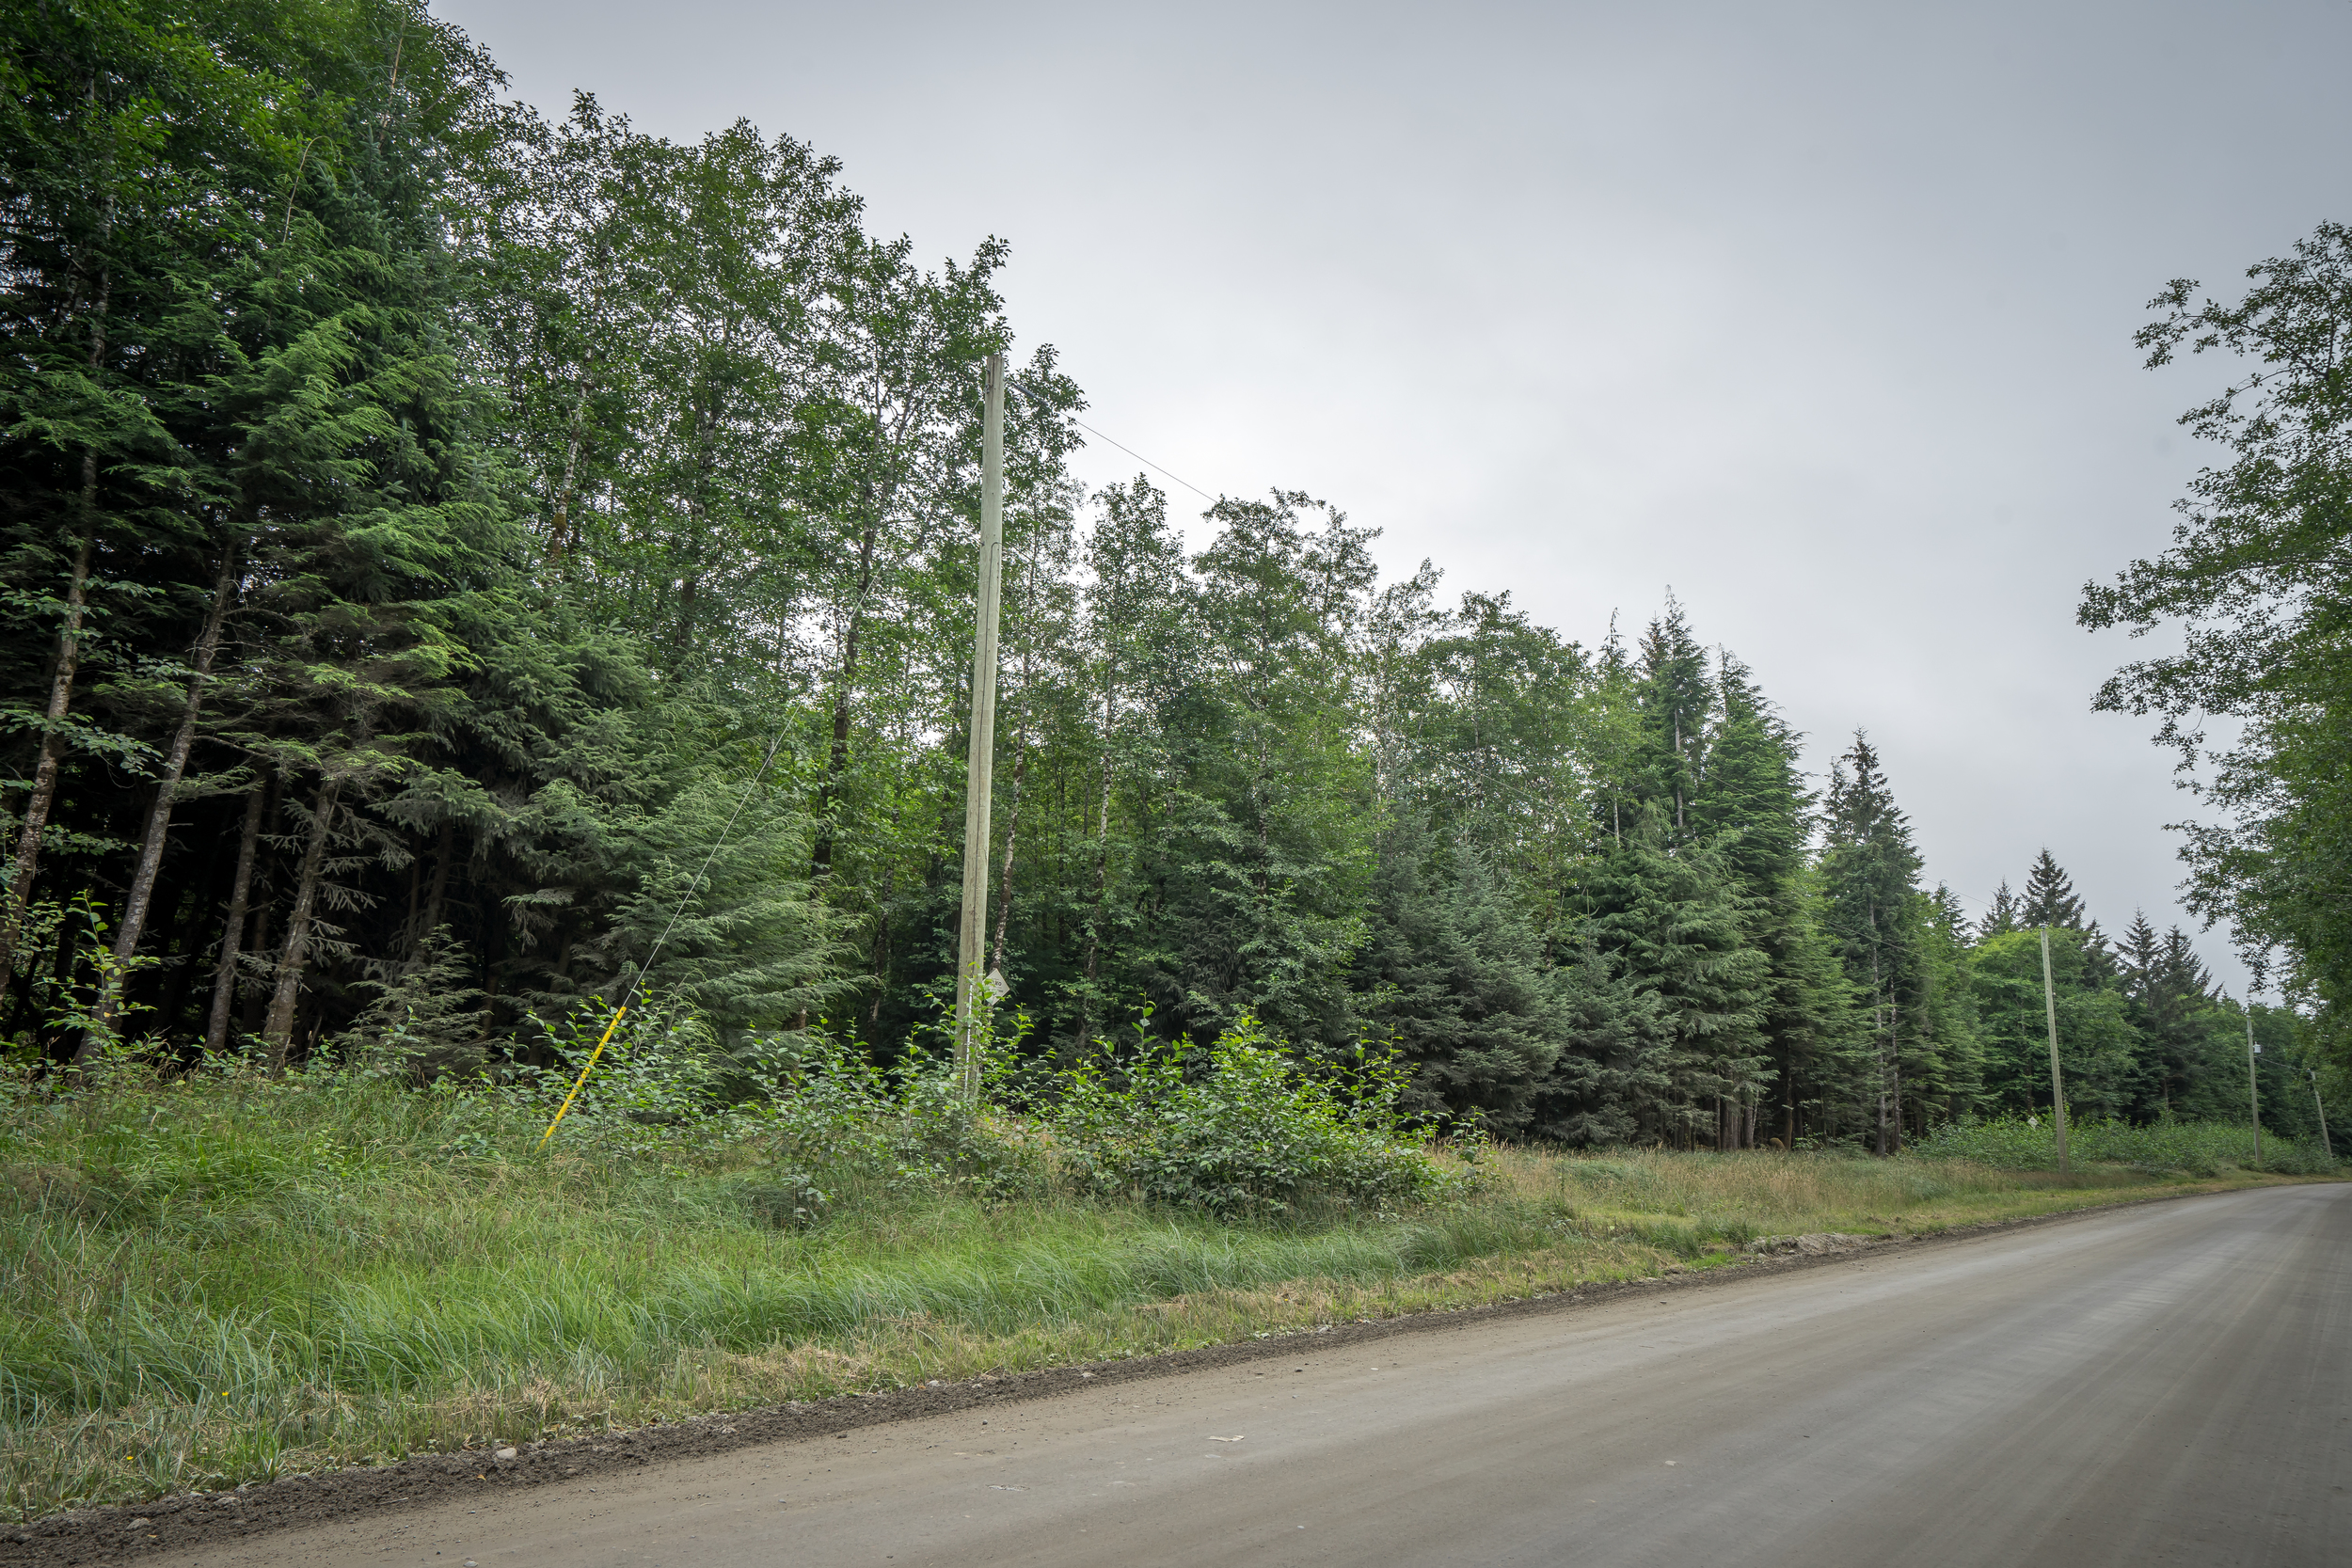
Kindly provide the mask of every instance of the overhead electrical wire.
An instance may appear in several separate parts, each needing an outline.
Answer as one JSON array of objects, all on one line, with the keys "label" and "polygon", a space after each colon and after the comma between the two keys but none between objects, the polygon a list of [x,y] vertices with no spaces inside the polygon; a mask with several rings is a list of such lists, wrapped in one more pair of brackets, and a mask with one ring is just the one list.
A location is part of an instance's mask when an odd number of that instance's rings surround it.
[{"label": "overhead electrical wire", "polygon": [[[1221,499],[1177,475],[1168,468],[1120,442],[1072,414],[1061,412],[1057,416],[1065,419],[1111,446],[1142,463],[1214,504]],[[1034,390],[1009,376],[1006,383],[1033,404],[1050,414],[1056,413],[1049,404]]]}]

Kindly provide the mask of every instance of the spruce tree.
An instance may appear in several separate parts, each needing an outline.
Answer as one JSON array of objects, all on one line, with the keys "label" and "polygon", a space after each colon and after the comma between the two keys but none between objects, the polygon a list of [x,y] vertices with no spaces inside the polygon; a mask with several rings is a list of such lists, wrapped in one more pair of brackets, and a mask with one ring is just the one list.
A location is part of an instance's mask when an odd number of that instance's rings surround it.
[{"label": "spruce tree", "polygon": [[1597,933],[1587,933],[1558,970],[1562,993],[1559,1051],[1549,1070],[1534,1085],[1527,1132],[1572,1147],[1606,1147],[1658,1136],[1672,1092],[1673,1033],[1662,996],[1633,975],[1624,956],[1604,953]]},{"label": "spruce tree", "polygon": [[1867,1013],[1872,1053],[1869,1070],[1857,1087],[1860,1111],[1881,1156],[1899,1149],[1905,1113],[1905,1069],[1920,1067],[1926,995],[1924,952],[1929,908],[1915,884],[1921,865],[1905,816],[1896,807],[1890,786],[1865,735],[1857,731],[1853,746],[1833,768],[1826,806],[1826,840],[1822,864],[1826,924],[1842,943],[1847,971]]},{"label": "spruce tree", "polygon": [[1719,657],[1706,769],[1688,816],[1692,832],[1720,848],[1748,907],[1744,941],[1763,956],[1770,970],[1760,1023],[1776,1084],[1760,1084],[1740,1101],[1724,1139],[1731,1147],[1751,1147],[1778,1129],[1784,1147],[1793,1141],[1795,1117],[1808,1070],[1835,1054],[1851,1002],[1832,942],[1818,921],[1818,904],[1809,892],[1804,860],[1814,801],[1804,784],[1800,757],[1801,737],[1764,698],[1747,667],[1726,652]]},{"label": "spruce tree", "polygon": [[1129,971],[1158,1005],[1167,1024],[1205,1035],[1248,1010],[1294,1039],[1341,1041],[1354,1030],[1346,976],[1363,939],[1362,902],[1375,863],[1369,766],[1356,740],[1354,654],[1373,567],[1368,533],[1308,496],[1278,492],[1265,502],[1223,500],[1208,514],[1222,529],[1195,562],[1191,626],[1199,646],[1185,685],[1170,693],[1164,721],[1170,775],[1155,792],[1152,838],[1141,847],[1156,928]]},{"label": "spruce tree", "polygon": [[1693,637],[1680,605],[1669,594],[1663,613],[1651,623],[1640,643],[1639,674],[1633,696],[1645,730],[1646,789],[1664,804],[1668,827],[1678,839],[1691,830],[1691,807],[1702,789],[1708,765],[1709,721],[1717,696],[1709,682],[1705,652]]},{"label": "spruce tree", "polygon": [[2030,867],[2016,918],[2020,928],[2045,927],[2079,930],[2089,927],[2083,901],[2074,894],[2070,879],[2044,846]]},{"label": "spruce tree", "polygon": [[1371,935],[1358,966],[1374,1031],[1398,1040],[1417,1066],[1415,1086],[1422,1110],[1474,1117],[1494,1132],[1516,1136],[1527,1130],[1537,1088],[1559,1056],[1565,1022],[1564,975],[1545,965],[1540,940],[1523,912],[1512,904],[1506,884],[1475,846],[1461,838],[1450,845],[1435,842],[1419,820],[1406,816],[1385,834],[1370,912]]},{"label": "spruce tree", "polygon": [[1578,874],[1565,905],[1580,919],[1580,946],[1588,942],[1635,988],[1655,997],[1666,1044],[1656,1069],[1664,1079],[1662,1093],[1628,1107],[1642,1134],[1682,1148],[1728,1143],[1731,1109],[1754,1105],[1769,1065],[1762,1034],[1771,984],[1770,960],[1745,940],[1752,909],[1724,854],[1708,845],[1675,847],[1668,803],[1646,800],[1620,841],[1612,842]]}]

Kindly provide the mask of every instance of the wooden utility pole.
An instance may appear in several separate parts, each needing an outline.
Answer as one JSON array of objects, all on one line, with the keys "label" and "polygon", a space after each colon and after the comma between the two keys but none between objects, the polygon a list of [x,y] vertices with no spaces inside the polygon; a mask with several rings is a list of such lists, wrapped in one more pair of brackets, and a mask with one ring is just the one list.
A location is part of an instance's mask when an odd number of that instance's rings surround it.
[{"label": "wooden utility pole", "polygon": [[2045,925],[2042,932],[2042,956],[2044,977],[2045,1006],[2053,1093],[2053,1113],[2059,1174],[2062,1180],[2070,1180],[2067,1142],[2067,1127],[2055,1006],[2055,994],[2048,928]]},{"label": "wooden utility pole", "polygon": [[2327,1125],[2324,1104],[2316,1081],[2316,1070],[2311,1069],[2310,1074],[2316,1110],[2323,1140],[2323,1151],[2329,1163],[2333,1164],[2332,1147]]},{"label": "wooden utility pole", "polygon": [[978,1099],[979,1064],[976,1048],[982,1015],[980,965],[987,910],[992,838],[990,823],[1002,544],[1003,436],[1004,391],[1002,354],[991,353],[985,362],[982,484],[975,652],[967,769],[967,809],[963,850],[954,1062],[958,1089],[969,1102]]},{"label": "wooden utility pole", "polygon": [[2259,1118],[2259,1106],[2255,1059],[2258,1052],[2254,1035],[2251,994],[2249,990],[2246,1013],[2249,1099],[2249,1117],[2252,1126],[2255,1167],[2259,1168],[2262,1162],[2262,1144]]}]

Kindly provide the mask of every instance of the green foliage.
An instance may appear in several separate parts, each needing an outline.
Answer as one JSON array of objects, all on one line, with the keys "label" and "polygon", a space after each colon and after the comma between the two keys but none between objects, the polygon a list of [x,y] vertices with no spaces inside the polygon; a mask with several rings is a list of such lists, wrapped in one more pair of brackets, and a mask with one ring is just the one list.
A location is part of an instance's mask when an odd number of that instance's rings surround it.
[{"label": "green foliage", "polygon": [[[2042,931],[2020,930],[1985,940],[1971,955],[1971,984],[1977,997],[1979,1034],[1984,1045],[1985,1101],[2022,1113],[2039,1105],[2046,1117],[2050,1100],[2049,1048],[2042,977]],[[2050,933],[2052,973],[2056,977],[2060,1056],[2069,1105],[2094,1118],[2120,1115],[2131,1104],[2140,1037],[2132,1024],[2123,994],[2102,981],[2080,931],[2060,930]]]},{"label": "green foliage", "polygon": [[2352,809],[2344,617],[2352,599],[2343,542],[2352,530],[2352,471],[2343,436],[2352,422],[2352,229],[2328,221],[2281,256],[2248,267],[2249,286],[2237,299],[2199,298],[2195,280],[2175,279],[2149,306],[2160,315],[2136,336],[2151,369],[2170,365],[2181,351],[2231,355],[2236,366],[2218,390],[2180,417],[2184,428],[2224,450],[2190,482],[2169,550],[2132,563],[2110,583],[2086,583],[2078,617],[2086,626],[2177,630],[2178,652],[2128,663],[2099,690],[2098,707],[2158,717],[2157,742],[2174,749],[2211,815],[2183,826],[2191,908],[2230,923],[2258,970],[2275,958],[2297,999],[2319,1014],[2312,1038],[2341,1083],[2352,1055],[2336,1014],[2352,983],[2352,894],[2344,845]]},{"label": "green foliage", "polygon": [[413,1081],[428,1081],[450,1072],[477,1073],[487,1062],[481,1041],[484,1013],[482,991],[466,984],[471,968],[445,927],[426,936],[407,960],[380,965],[382,978],[360,982],[358,987],[375,993],[337,1043],[344,1059],[361,1070]]},{"label": "green foliage", "polygon": [[1386,1208],[1454,1191],[1398,1117],[1406,1073],[1394,1059],[1364,1048],[1317,1072],[1303,1069],[1247,1015],[1200,1053],[1171,1047],[1118,1056],[1106,1047],[1063,1074],[1042,1117],[1089,1186],[1216,1213],[1281,1212],[1319,1198]]},{"label": "green foliage", "polygon": [[1375,1028],[1398,1042],[1418,1067],[1409,1098],[1423,1114],[1469,1115],[1498,1136],[1524,1132],[1533,1113],[1532,1097],[1561,1056],[1568,975],[1547,964],[1538,935],[1485,854],[1468,840],[1438,851],[1410,820],[1398,824],[1382,847],[1382,864],[1375,878],[1372,941],[1359,960],[1360,983],[1370,980],[1365,1006]]},{"label": "green foliage", "polygon": [[461,1452],[707,1413],[1197,1345],[1362,1317],[1500,1300],[1714,1259],[1758,1235],[1967,1221],[2095,1199],[1965,1162],[1625,1152],[1599,1161],[1494,1151],[1462,1199],[1403,1212],[1311,1205],[1216,1218],[1165,1204],[1006,1195],[839,1164],[819,1180],[780,1148],[776,1123],[673,1124],[660,1143],[564,1140],[539,1153],[540,1104],[445,1081],[423,1092],[359,1071],[322,1068],[272,1076],[230,1060],[173,1081],[133,1070],[68,1095],[23,1072],[0,1075],[0,1506],[17,1517],[422,1453]]},{"label": "green foliage", "polygon": [[[2231,1020],[2181,937],[2113,953],[2048,851],[1980,933],[1925,878],[1894,783],[1860,736],[1817,798],[1796,734],[1740,659],[1709,644],[1672,595],[1638,636],[1580,645],[1493,593],[1442,598],[1434,563],[1382,584],[1369,531],[1298,491],[1218,499],[1200,515],[1202,548],[1145,480],[1087,495],[1067,472],[1082,396],[1045,344],[1022,350],[1009,406],[1002,696],[992,843],[961,843],[983,359],[1014,347],[998,240],[927,269],[906,240],[877,237],[834,158],[748,122],[674,143],[583,95],[559,122],[499,101],[496,66],[413,1],[123,3],[31,12],[3,43],[0,337],[0,777],[37,782],[8,801],[24,865],[0,1027],[24,1055],[58,1064],[94,1050],[191,1068],[212,1052],[293,1069],[338,1059],[404,1081],[490,1079],[534,1106],[633,986],[649,986],[580,1117],[583,1140],[762,1115],[854,1128],[864,1179],[1037,1191],[1055,1148],[946,1096],[931,1015],[953,961],[965,862],[987,864],[989,966],[1009,985],[1000,1102],[1045,1116],[1055,1079],[1110,1035],[1191,1064],[1153,1092],[1232,1095],[1146,1184],[1183,1202],[1285,1204],[1388,1190],[1331,1132],[1246,1133],[1322,1112],[1285,1099],[1365,1037],[1390,1041],[1408,1073],[1394,1111],[1516,1138],[1740,1150],[1804,1142],[1892,1152],[1943,1120],[2032,1103],[2031,974],[2000,942],[2037,917],[2081,936],[2059,1006],[2083,1108],[2137,1119],[2226,1110]],[[2328,230],[2254,310],[2204,323],[2235,347],[2299,343],[2275,418],[2328,431]],[[2323,1009],[2261,1065],[2337,1072],[2336,1032]],[[2334,471],[2222,408],[2207,423],[2313,481]],[[2212,515],[2248,520],[2270,501],[2235,481]],[[2316,1119],[2265,1078],[2265,1117]]]},{"label": "green foliage", "polygon": [[[2141,1172],[2209,1177],[2230,1168],[2258,1169],[2282,1175],[2324,1175],[2343,1167],[2324,1154],[2318,1141],[2265,1135],[2258,1162],[2250,1129],[2243,1123],[2173,1120],[2137,1125],[2111,1118],[2069,1118],[2068,1152],[2071,1163],[2124,1164]],[[2055,1169],[2057,1161],[2055,1123],[2045,1114],[2037,1117],[2007,1117],[1944,1123],[1913,1148],[1920,1158],[1960,1160],[2008,1169]]]}]

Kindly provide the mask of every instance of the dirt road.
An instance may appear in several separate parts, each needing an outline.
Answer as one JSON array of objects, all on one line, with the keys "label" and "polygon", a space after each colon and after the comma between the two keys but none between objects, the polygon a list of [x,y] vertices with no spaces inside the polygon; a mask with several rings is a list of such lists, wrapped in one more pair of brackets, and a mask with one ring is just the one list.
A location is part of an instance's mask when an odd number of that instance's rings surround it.
[{"label": "dirt road", "polygon": [[1303,1336],[1284,1358],[776,1446],[411,1513],[385,1514],[139,1560],[222,1568],[352,1565],[830,1568],[834,1565],[1502,1564],[1847,1565],[2346,1564],[2352,1550],[2352,1187],[2311,1185],[2210,1196],[1735,1283],[1327,1351]]}]

